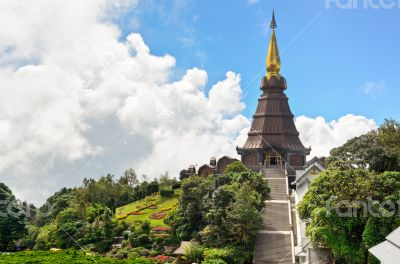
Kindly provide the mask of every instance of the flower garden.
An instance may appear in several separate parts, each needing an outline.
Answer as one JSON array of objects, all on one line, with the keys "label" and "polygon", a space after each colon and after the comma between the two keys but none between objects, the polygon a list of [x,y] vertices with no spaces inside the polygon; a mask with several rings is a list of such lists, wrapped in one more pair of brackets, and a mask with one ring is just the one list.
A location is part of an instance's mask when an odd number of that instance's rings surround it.
[{"label": "flower garden", "polygon": [[[116,209],[116,220],[123,220],[130,224],[135,223],[139,223],[145,221],[149,221],[152,228],[156,228],[154,236],[162,236],[169,232],[169,227],[164,223],[164,219],[169,216],[169,214],[175,210],[178,204],[178,194],[176,194],[172,197],[161,197],[161,195],[157,193],[142,200],[120,207]],[[168,229],[168,230],[163,230],[163,228]]]}]

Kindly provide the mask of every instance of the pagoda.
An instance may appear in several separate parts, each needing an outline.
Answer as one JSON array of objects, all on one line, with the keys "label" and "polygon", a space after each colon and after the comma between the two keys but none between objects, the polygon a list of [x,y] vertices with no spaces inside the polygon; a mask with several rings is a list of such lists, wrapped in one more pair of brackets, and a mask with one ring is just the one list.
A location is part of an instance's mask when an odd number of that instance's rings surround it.
[{"label": "pagoda", "polygon": [[280,71],[281,65],[275,31],[277,26],[274,13],[273,14],[270,27],[272,31],[270,39],[266,63],[267,74],[262,78],[260,88],[262,92],[258,100],[258,104],[248,136],[247,140],[242,147],[237,147],[237,151],[240,156],[243,163],[248,167],[258,172],[262,167],[283,167],[286,163],[293,173],[296,167],[304,166],[306,161],[306,157],[310,152],[311,148],[305,148],[299,138],[299,133],[296,128],[293,115],[288,104],[288,98],[284,92],[287,88],[287,84],[285,78],[280,75]]}]

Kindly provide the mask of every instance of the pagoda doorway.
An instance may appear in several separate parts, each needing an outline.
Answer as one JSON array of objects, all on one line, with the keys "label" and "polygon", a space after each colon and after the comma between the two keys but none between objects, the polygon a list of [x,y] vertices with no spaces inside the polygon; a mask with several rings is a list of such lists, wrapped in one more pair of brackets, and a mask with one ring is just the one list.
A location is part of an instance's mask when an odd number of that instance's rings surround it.
[{"label": "pagoda doorway", "polygon": [[268,167],[282,167],[282,163],[283,164],[281,156],[277,154],[268,154],[266,155],[265,166]]}]

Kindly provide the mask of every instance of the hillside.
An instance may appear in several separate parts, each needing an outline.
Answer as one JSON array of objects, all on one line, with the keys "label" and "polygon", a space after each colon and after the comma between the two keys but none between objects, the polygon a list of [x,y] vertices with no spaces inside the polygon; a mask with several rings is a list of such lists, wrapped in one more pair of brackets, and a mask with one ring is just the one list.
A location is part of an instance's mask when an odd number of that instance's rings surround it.
[{"label": "hillside", "polygon": [[178,199],[181,190],[176,190],[171,197],[162,196],[158,193],[147,197],[139,201],[134,202],[118,208],[116,210],[116,219],[121,220],[125,220],[128,224],[139,223],[146,221],[149,221],[151,227],[166,227],[168,226],[164,223],[164,219],[174,212],[179,202]]}]

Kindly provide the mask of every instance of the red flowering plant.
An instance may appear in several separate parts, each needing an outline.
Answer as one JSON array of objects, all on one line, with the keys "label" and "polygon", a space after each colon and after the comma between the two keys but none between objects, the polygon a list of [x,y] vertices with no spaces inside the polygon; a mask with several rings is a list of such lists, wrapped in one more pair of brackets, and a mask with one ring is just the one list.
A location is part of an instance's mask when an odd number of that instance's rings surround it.
[{"label": "red flowering plant", "polygon": [[142,215],[146,213],[138,211],[135,211],[127,213],[127,215]]},{"label": "red flowering plant", "polygon": [[162,255],[159,255],[154,257],[149,257],[154,260],[155,260],[160,263],[165,263],[163,262],[174,260],[174,258],[169,256]]},{"label": "red flowering plant", "polygon": [[155,219],[155,220],[159,219],[163,219],[166,215],[166,213],[162,212],[155,212],[157,213],[153,213],[150,215],[150,219]]},{"label": "red flowering plant", "polygon": [[170,228],[168,227],[154,227],[153,226],[152,231],[159,232],[166,232],[170,231]]}]

